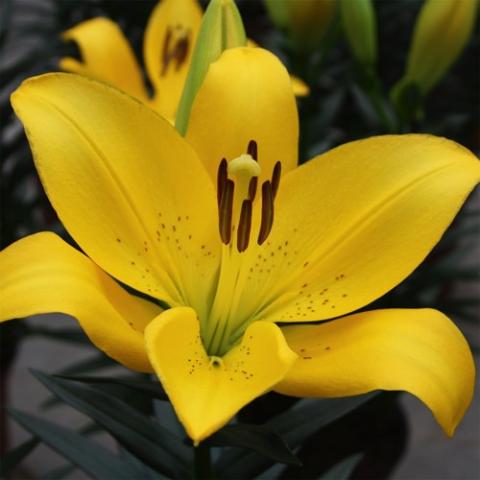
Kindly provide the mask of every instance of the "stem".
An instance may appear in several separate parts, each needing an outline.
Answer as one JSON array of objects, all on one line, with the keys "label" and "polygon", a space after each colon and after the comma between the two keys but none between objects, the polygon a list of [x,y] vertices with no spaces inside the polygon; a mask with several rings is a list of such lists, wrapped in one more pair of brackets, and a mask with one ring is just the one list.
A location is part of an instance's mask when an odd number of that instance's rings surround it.
[{"label": "stem", "polygon": [[201,444],[194,448],[194,480],[213,480],[213,477],[211,461],[210,448]]}]

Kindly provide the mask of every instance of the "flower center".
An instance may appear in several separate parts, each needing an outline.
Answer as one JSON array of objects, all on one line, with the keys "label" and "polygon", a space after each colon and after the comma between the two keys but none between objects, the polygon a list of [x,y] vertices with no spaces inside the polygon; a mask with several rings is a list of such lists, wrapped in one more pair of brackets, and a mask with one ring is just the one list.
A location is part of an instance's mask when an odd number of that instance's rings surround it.
[{"label": "flower center", "polygon": [[[258,178],[261,172],[261,168],[257,161],[258,151],[256,142],[252,139],[248,145],[246,153],[228,162],[224,158],[220,163],[217,176],[217,194],[219,217],[219,231],[222,242],[226,245],[230,245],[235,231],[237,232],[236,239],[236,246],[239,253],[244,252],[248,247],[251,234],[253,206],[257,191]],[[268,237],[272,229],[274,217],[274,201],[279,185],[281,170],[281,162],[276,162],[271,179],[262,183],[262,207],[260,228],[257,239],[258,245],[262,245]]]},{"label": "flower center", "polygon": [[271,179],[263,182],[261,188],[261,208],[257,216],[253,220],[254,210],[253,206],[257,196],[258,178],[262,172],[259,164],[257,143],[251,139],[245,153],[230,161],[223,158],[218,168],[217,183],[217,191],[219,230],[220,237],[223,244],[221,266],[212,304],[207,320],[203,326],[202,334],[207,351],[210,355],[223,356],[232,346],[232,332],[244,331],[252,319],[247,315],[247,311],[241,304],[242,294],[249,282],[251,258],[247,255],[247,251],[253,254],[248,248],[251,244],[252,226],[256,225],[258,229],[256,244],[261,246],[267,239],[272,229],[274,218],[274,201],[279,185],[281,170],[281,163],[277,162],[273,170]]}]

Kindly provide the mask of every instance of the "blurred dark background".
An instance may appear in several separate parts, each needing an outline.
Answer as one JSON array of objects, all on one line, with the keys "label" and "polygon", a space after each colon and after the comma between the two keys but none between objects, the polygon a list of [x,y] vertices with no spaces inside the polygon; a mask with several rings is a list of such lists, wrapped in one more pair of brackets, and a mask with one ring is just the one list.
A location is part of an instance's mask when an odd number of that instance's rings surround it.
[{"label": "blurred dark background", "polygon": [[[59,69],[58,60],[66,54],[81,57],[74,43],[64,43],[59,36],[63,31],[83,20],[98,16],[108,16],[118,23],[131,42],[141,64],[143,33],[149,14],[157,2],[151,0],[3,0],[0,6],[0,85],[1,207],[0,212],[1,248],[28,234],[42,230],[53,230],[68,238],[50,206],[37,177],[22,127],[13,114],[9,101],[10,95],[25,78]],[[446,440],[423,407],[415,399],[389,394],[315,436],[300,452],[306,466],[301,470],[288,470],[282,478],[315,478],[320,467],[326,468],[366,443],[368,453],[356,471],[357,478],[480,479],[478,451],[480,444],[478,400],[464,421],[454,440]],[[292,51],[284,35],[274,28],[261,0],[237,0],[249,38],[276,52],[291,71],[305,80],[311,88],[310,96],[299,100],[301,127],[301,161],[350,140],[389,132],[364,89],[362,74],[353,60],[337,17],[331,27],[329,40],[308,55]],[[433,307],[442,310],[456,321],[471,343],[474,353],[479,351],[479,329],[480,267],[478,243],[480,226],[478,194],[474,194],[445,236],[423,265],[401,285],[375,303],[375,307]],[[51,371],[79,365],[83,372],[112,367],[108,360],[91,351],[85,338],[72,321],[58,318],[50,321],[11,322],[0,326],[1,400],[29,410],[37,407],[46,394],[28,374],[27,368],[33,366]],[[480,36],[477,24],[473,37],[453,68],[427,98],[423,118],[406,125],[405,131],[425,132],[448,137],[478,153],[480,146],[479,109],[480,101]],[[375,7],[378,18],[379,51],[378,78],[386,103],[389,90],[402,75],[415,19],[422,4],[420,0],[376,0]],[[31,472],[23,471],[24,478],[39,478],[57,459],[43,449],[25,464]],[[10,426],[3,415],[1,446],[3,452],[17,443],[23,434]],[[266,418],[261,398],[243,413],[249,419]],[[60,417],[77,425],[80,421],[74,412],[63,409]],[[273,400],[281,411],[286,400],[279,397]],[[318,455],[328,447],[329,456]],[[84,478],[76,473],[65,478]]]}]

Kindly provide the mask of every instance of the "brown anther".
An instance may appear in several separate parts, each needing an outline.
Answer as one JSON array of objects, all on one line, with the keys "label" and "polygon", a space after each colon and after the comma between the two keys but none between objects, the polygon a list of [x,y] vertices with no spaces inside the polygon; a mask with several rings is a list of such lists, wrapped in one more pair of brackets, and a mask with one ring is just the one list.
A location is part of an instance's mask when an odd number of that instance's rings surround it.
[{"label": "brown anther", "polygon": [[248,154],[256,161],[258,161],[258,148],[257,144],[255,140],[250,140],[247,147],[247,154]]},{"label": "brown anther", "polygon": [[281,171],[281,162],[277,161],[274,167],[271,180],[273,197],[275,199],[276,196],[278,191],[280,181]]},{"label": "brown anther", "polygon": [[220,235],[222,242],[228,245],[230,243],[232,230],[232,215],[233,205],[234,183],[231,179],[227,179],[225,183],[225,187],[222,193],[219,208],[219,229]]},{"label": "brown anther", "polygon": [[[188,31],[184,32],[179,38],[177,33],[177,37],[172,43],[173,31],[172,27],[168,27],[167,30],[162,48],[162,52],[161,63],[162,63],[161,76],[165,76],[172,61],[175,61],[175,70],[178,71],[187,58],[190,45],[189,38],[190,32]],[[182,25],[177,25],[174,29],[178,32],[182,30]]]},{"label": "brown anther", "polygon": [[262,245],[268,237],[271,231],[273,225],[274,217],[274,199],[273,194],[272,185],[268,180],[262,184],[262,209],[261,224],[258,237],[257,244]]},{"label": "brown anther", "polygon": [[244,200],[242,205],[239,223],[237,234],[237,248],[240,253],[246,250],[248,247],[250,235],[252,219],[252,200]]},{"label": "brown anther", "polygon": [[255,198],[257,189],[258,179],[258,177],[252,177],[250,180],[249,184],[248,195],[248,199],[252,201],[252,203]]},{"label": "brown anther", "polygon": [[225,158],[224,157],[220,163],[217,173],[217,201],[219,208],[220,206],[221,200],[226,183],[228,174],[227,171],[227,162]]}]

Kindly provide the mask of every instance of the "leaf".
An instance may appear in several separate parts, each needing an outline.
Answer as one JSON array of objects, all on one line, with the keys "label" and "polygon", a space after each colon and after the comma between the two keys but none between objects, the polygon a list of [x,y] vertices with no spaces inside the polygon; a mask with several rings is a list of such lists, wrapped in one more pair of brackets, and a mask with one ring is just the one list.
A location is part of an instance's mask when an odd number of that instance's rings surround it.
[{"label": "leaf", "polygon": [[[292,449],[299,447],[304,441],[320,429],[357,408],[376,396],[378,392],[359,396],[335,399],[310,399],[302,400],[294,407],[264,423],[263,427],[272,430],[282,437]],[[252,478],[264,471],[270,466],[269,460],[255,453],[244,450],[231,449],[223,454],[219,459],[215,467],[225,478]]]},{"label": "leaf", "polygon": [[168,475],[183,478],[189,474],[190,450],[174,435],[151,418],[143,414],[116,398],[92,387],[79,386],[70,380],[63,379],[32,370],[33,374],[53,393],[65,402],[94,420],[113,436],[127,449],[148,465]]},{"label": "leaf", "polygon": [[29,455],[38,444],[39,440],[34,437],[22,443],[4,455],[0,459],[0,476],[3,477],[12,470]]},{"label": "leaf", "polygon": [[224,446],[241,447],[253,450],[277,462],[300,466],[301,463],[281,436],[274,432],[260,425],[240,424],[226,426],[207,439],[204,444],[208,446]]},{"label": "leaf", "polygon": [[356,467],[362,459],[362,454],[356,454],[349,457],[335,465],[329,470],[318,479],[320,480],[348,480]]},{"label": "leaf", "polygon": [[12,408],[7,408],[8,413],[24,428],[40,439],[62,455],[74,463],[83,470],[94,477],[102,480],[109,479],[125,479],[138,478],[139,472],[111,452],[100,445],[85,438],[80,434],[61,426],[35,416]]},{"label": "leaf", "polygon": [[121,454],[129,464],[131,464],[142,472],[141,476],[141,480],[167,480],[171,477],[167,477],[153,470],[149,467],[143,463],[136,457],[126,450],[122,448],[120,450]]},{"label": "leaf", "polygon": [[95,355],[70,365],[63,369],[57,372],[57,374],[62,375],[66,375],[85,374],[91,372],[96,372],[101,369],[112,368],[110,367],[119,365],[109,357],[102,353],[96,353]]},{"label": "leaf", "polygon": [[49,471],[39,478],[42,480],[59,480],[68,479],[70,475],[77,467],[72,464],[66,464]]},{"label": "leaf", "polygon": [[90,384],[110,384],[119,385],[142,393],[154,398],[161,400],[168,400],[168,398],[160,383],[143,380],[139,380],[127,378],[98,377],[88,376],[54,375],[58,378],[61,378],[72,381]]},{"label": "leaf", "polygon": [[[67,376],[78,374],[83,374],[118,366],[119,365],[103,353],[96,353],[95,355],[75,363],[59,371],[57,374]],[[52,396],[47,398],[41,403],[40,408],[46,410],[52,408],[61,401],[57,398]]]}]

